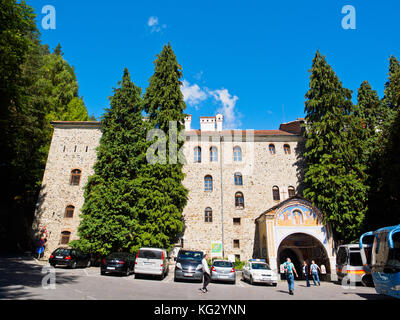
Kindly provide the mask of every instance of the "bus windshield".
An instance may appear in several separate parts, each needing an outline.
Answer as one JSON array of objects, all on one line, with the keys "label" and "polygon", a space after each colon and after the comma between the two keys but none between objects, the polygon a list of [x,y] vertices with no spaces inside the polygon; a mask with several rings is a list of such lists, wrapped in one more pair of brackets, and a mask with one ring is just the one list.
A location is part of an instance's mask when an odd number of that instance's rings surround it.
[{"label": "bus windshield", "polygon": [[350,252],[350,265],[353,266],[361,266],[363,265],[360,252]]}]

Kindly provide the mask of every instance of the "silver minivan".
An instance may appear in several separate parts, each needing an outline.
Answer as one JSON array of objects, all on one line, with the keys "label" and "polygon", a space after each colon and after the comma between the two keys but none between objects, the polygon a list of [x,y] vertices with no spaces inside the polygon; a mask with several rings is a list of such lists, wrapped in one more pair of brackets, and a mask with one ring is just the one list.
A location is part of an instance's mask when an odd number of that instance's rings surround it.
[{"label": "silver minivan", "polygon": [[364,269],[359,244],[347,244],[339,246],[336,258],[336,271],[339,282],[342,282],[344,278],[347,284],[351,282],[356,283],[361,281],[363,277],[366,273]]},{"label": "silver minivan", "polygon": [[134,271],[136,276],[139,275],[151,275],[158,276],[161,280],[167,275],[168,271],[168,264],[167,253],[165,249],[153,248],[140,248],[137,254],[135,262],[135,267]]}]

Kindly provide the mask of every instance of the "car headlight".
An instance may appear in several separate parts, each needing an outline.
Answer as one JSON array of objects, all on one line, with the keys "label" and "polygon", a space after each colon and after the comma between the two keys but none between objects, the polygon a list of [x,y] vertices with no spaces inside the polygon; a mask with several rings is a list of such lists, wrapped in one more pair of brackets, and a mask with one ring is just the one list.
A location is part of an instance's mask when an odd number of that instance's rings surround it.
[{"label": "car headlight", "polygon": [[196,270],[201,270],[203,266],[201,265],[203,264],[199,264],[196,268]]},{"label": "car headlight", "polygon": [[177,261],[176,266],[178,269],[182,269],[182,267],[180,263],[178,262]]},{"label": "car headlight", "polygon": [[396,285],[391,288],[391,290],[399,291],[400,289],[400,284],[398,285]]}]

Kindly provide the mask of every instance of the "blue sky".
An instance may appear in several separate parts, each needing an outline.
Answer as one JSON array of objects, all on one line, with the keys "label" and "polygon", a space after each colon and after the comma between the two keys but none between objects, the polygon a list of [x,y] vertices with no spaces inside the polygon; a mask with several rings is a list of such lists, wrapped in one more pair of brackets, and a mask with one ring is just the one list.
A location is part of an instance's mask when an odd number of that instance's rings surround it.
[{"label": "blue sky", "polygon": [[[353,101],[356,101],[357,90],[362,81],[368,80],[381,97],[387,77],[389,55],[400,57],[399,24],[400,2],[395,0],[373,1],[362,0],[252,1],[219,0],[209,1],[157,1],[116,0],[112,1],[40,0],[28,0],[28,4],[34,7],[37,14],[37,23],[42,35],[42,42],[53,48],[61,42],[65,59],[75,68],[80,88],[79,94],[83,97],[89,112],[99,118],[109,104],[108,97],[121,78],[124,67],[128,68],[134,81],[144,91],[153,72],[155,55],[161,51],[164,44],[170,42],[183,69],[184,92],[187,105],[186,113],[193,114],[193,127],[199,128],[199,116],[211,116],[219,112],[224,112],[227,126],[232,128],[253,129],[277,129],[280,123],[304,116],[304,96],[308,88],[311,63],[317,48],[325,56],[345,86],[353,91]],[[56,10],[56,30],[46,30],[42,28],[42,8],[46,5],[52,5]],[[344,5],[352,5],[356,11],[356,29],[342,29],[342,20],[346,15],[341,12]]]}]

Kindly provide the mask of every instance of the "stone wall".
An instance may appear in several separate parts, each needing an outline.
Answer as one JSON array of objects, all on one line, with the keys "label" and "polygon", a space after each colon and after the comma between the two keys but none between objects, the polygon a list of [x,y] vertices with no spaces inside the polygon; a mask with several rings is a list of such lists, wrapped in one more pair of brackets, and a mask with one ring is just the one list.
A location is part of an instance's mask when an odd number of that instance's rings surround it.
[{"label": "stone wall", "polygon": [[[45,256],[47,256],[56,248],[60,245],[61,235],[62,230],[71,232],[70,240],[77,239],[77,231],[80,221],[80,211],[84,201],[84,187],[86,184],[89,176],[93,174],[93,166],[97,158],[97,154],[96,149],[99,143],[101,135],[100,125],[96,122],[80,123],[64,123],[53,123],[54,131],[44,174],[42,184],[42,188],[38,200],[33,227],[34,237],[38,239],[38,232],[42,227],[46,226],[48,231]],[[79,169],[82,173],[79,185],[77,186],[70,185],[70,177],[72,169]],[[73,218],[64,218],[65,210],[68,205],[73,205],[75,208]]]},{"label": "stone wall", "polygon": [[[225,257],[230,254],[239,255],[241,260],[251,258],[258,249],[255,220],[265,210],[288,198],[288,187],[292,186],[296,189],[299,185],[299,159],[302,153],[299,147],[302,137],[298,135],[275,131],[259,133],[250,132],[248,136],[240,134],[236,138],[230,137],[230,132],[204,134],[199,142],[194,130],[186,133],[187,140],[184,146],[184,152],[187,162],[184,166],[185,179],[184,184],[189,190],[189,199],[183,213],[185,221],[185,231],[183,237],[183,247],[211,252],[211,241],[222,241],[222,223],[224,228],[224,245]],[[80,220],[80,210],[84,201],[83,192],[88,178],[93,172],[93,166],[97,158],[96,151],[101,135],[101,131],[99,122],[78,123],[54,122],[54,131],[38,204],[34,226],[35,233],[44,226],[48,228],[47,256],[59,245],[62,231],[71,231],[71,240],[77,239],[77,230]],[[70,174],[72,169],[81,169],[82,175],[79,187],[70,185]],[[235,207],[235,192],[242,192],[244,197],[244,208],[239,209]],[[213,177],[213,191],[204,191],[204,178],[207,174]],[[202,163],[194,163],[194,146],[202,147]],[[209,152],[211,145],[218,149],[218,162],[209,162]],[[238,162],[233,161],[233,149],[236,145],[242,149],[242,161]],[[69,205],[75,206],[74,218],[64,218],[65,208]],[[234,185],[234,172],[241,172],[243,179],[243,186]],[[273,201],[272,194],[272,186],[278,186],[280,190],[280,201]],[[212,222],[205,222],[204,216],[206,207],[212,208]],[[284,144],[290,145],[291,154],[285,154],[283,148]],[[275,146],[276,154],[271,154],[268,147],[272,142]],[[240,225],[233,225],[233,218],[241,218]],[[239,240],[240,248],[234,248],[233,240]],[[222,203],[223,205],[223,223],[222,220]],[[222,179],[222,194],[221,191],[221,175]]]}]

